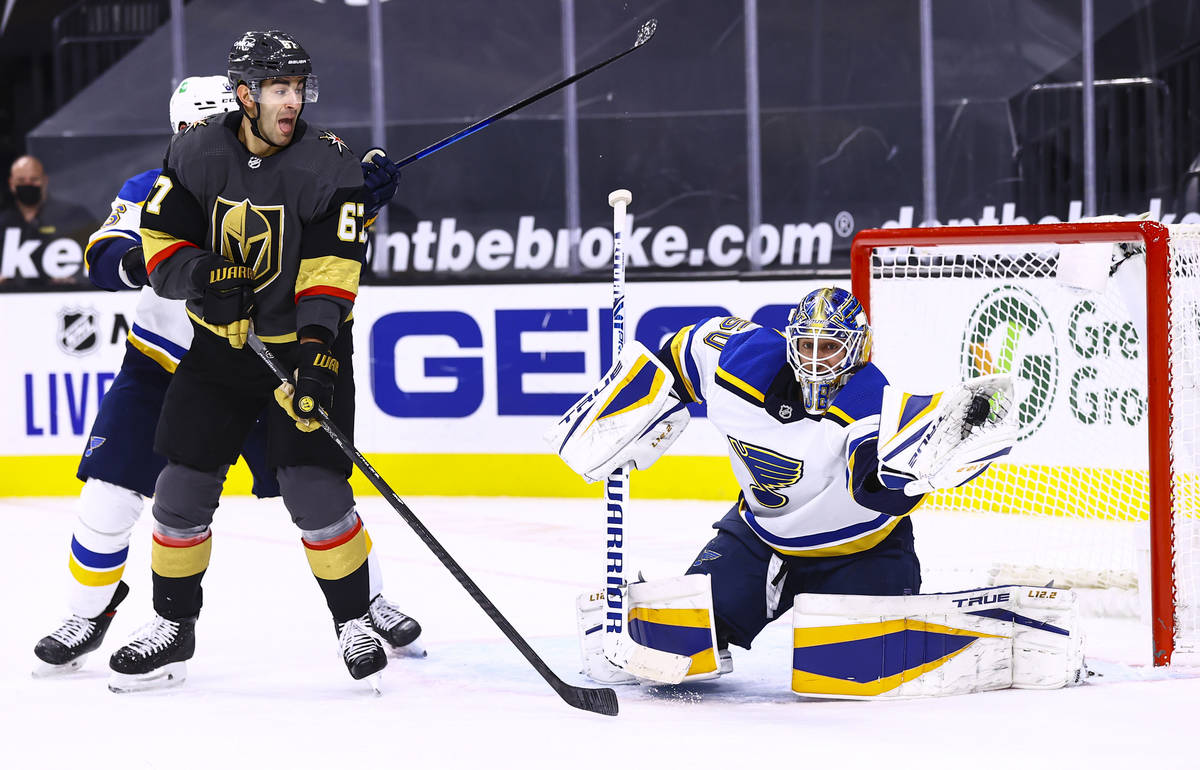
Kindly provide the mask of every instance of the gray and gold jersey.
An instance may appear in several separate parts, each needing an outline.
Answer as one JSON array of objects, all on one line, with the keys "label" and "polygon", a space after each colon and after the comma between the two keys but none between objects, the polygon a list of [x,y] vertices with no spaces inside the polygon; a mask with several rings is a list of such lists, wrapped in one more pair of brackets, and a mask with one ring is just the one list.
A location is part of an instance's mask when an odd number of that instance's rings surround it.
[{"label": "gray and gold jersey", "polygon": [[356,157],[338,137],[298,120],[294,138],[286,148],[266,158],[253,155],[236,137],[241,115],[235,112],[213,121],[194,124],[173,137],[161,173],[148,195],[140,223],[143,247],[152,286],[160,296],[187,300],[188,313],[203,326],[202,307],[203,285],[192,277],[198,263],[217,252],[231,262],[252,265],[255,276],[254,326],[259,337],[268,342],[294,341],[297,331],[309,325],[322,326],[334,336],[355,301],[366,242],[361,167]]}]

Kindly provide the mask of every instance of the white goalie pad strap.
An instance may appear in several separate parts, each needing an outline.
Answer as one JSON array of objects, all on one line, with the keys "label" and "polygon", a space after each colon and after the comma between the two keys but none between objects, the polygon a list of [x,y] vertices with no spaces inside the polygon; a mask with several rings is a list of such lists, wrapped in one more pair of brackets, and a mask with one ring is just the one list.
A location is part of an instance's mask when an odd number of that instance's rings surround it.
[{"label": "white goalie pad strap", "polygon": [[981,474],[991,462],[1009,453],[1016,439],[1017,429],[1012,376],[1006,372],[969,379],[943,392],[930,395],[909,394],[889,384],[884,390],[878,442],[879,478],[884,487],[903,490],[910,495],[959,486]]},{"label": "white goalie pad strap", "polygon": [[801,594],[796,597],[793,614],[794,641],[791,690],[801,695],[856,699],[904,698],[951,695],[1007,688],[1057,688],[1081,682],[1083,674],[1082,636],[1078,623],[1075,595],[1070,590],[1021,586],[1004,586],[953,593],[887,597]]},{"label": "white goalie pad strap", "polygon": [[643,344],[631,340],[623,350],[620,358],[593,389],[568,410],[543,437],[566,463],[589,483],[605,478],[617,468],[628,464],[639,470],[646,470],[673,444],[688,423],[690,416],[685,407],[671,391],[674,381],[673,375]]}]

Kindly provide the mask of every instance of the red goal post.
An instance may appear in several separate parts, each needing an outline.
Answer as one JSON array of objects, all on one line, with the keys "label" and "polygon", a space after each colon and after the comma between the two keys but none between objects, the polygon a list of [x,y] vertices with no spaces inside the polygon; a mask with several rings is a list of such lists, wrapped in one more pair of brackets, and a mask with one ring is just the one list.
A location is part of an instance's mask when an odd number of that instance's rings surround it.
[{"label": "red goal post", "polygon": [[[1144,303],[1144,328],[1145,406],[1146,465],[1148,472],[1148,508],[1141,515],[1149,518],[1153,660],[1156,665],[1168,665],[1179,642],[1180,622],[1194,630],[1196,609],[1191,596],[1182,607],[1175,574],[1178,555],[1175,548],[1177,516],[1196,517],[1195,509],[1181,513],[1172,487],[1179,479],[1173,466],[1172,433],[1191,429],[1176,424],[1172,370],[1172,284],[1186,281],[1190,298],[1192,284],[1200,279],[1200,255],[1191,254],[1182,262],[1179,248],[1172,252],[1172,238],[1197,239],[1195,226],[1171,226],[1143,219],[1055,224],[876,229],[858,232],[851,248],[852,289],[863,305],[877,335],[875,358],[888,355],[886,336],[878,333],[892,324],[902,328],[906,314],[925,313],[944,296],[965,308],[964,293],[1003,291],[1003,285],[1048,307],[1067,304],[1086,294],[1061,293],[1059,254],[1079,252],[1073,244],[1126,244],[1126,253],[1145,254]],[[926,335],[952,336],[961,315],[948,311],[907,328],[903,336],[938,348]],[[972,342],[968,331],[958,340],[948,340],[943,358],[953,357],[950,342],[957,346],[960,370],[976,363],[994,366],[995,351],[978,351],[984,341]],[[1120,320],[1103,322],[1091,339],[1118,349],[1117,337],[1122,333],[1134,340]],[[999,361],[1011,360],[1024,338],[1004,342]],[[885,292],[909,299],[889,301],[887,315],[876,319]],[[1071,379],[1070,408],[1076,411],[1078,373]],[[1115,408],[1110,391],[1104,391],[1107,402],[1095,395],[1089,403]],[[1055,404],[1053,392],[1024,411],[1032,415],[1040,405]],[[1114,471],[1136,485],[1140,469]],[[1100,260],[1113,249],[1091,248],[1089,259]],[[1056,336],[1057,355],[1073,353],[1062,339]],[[1079,304],[1070,309],[1071,331],[1076,331]],[[1122,464],[1116,451],[1100,465]],[[1082,429],[1073,440],[1088,444],[1088,432]],[[1046,315],[1046,329],[1053,330],[1053,308]],[[1119,407],[1139,416],[1140,405]],[[1056,486],[1053,480],[1038,490],[1040,495]],[[1049,387],[1060,389],[1056,370]],[[1102,270],[1115,270],[1119,260],[1115,259]],[[1196,346],[1183,340],[1177,346],[1186,343],[1189,356]],[[1075,494],[1060,484],[1063,496]],[[1185,323],[1181,312],[1176,323]],[[1112,358],[1131,357],[1111,353]],[[1145,500],[1135,493],[1130,499]]]}]

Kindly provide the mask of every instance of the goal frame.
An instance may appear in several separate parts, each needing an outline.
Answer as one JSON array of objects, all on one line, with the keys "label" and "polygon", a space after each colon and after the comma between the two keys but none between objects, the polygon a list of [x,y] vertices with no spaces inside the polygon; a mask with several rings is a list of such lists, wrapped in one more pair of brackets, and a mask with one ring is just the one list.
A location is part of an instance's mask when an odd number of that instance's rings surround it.
[{"label": "goal frame", "polygon": [[[1169,229],[1161,223],[1148,220],[1125,220],[1117,221],[1040,224],[868,229],[855,234],[851,248],[852,290],[871,319],[871,255],[875,248],[906,246],[920,247],[1039,243],[1072,244],[1116,242],[1142,242],[1146,251],[1146,340],[1150,548],[1151,566],[1151,615],[1154,666],[1170,665],[1175,643],[1175,603],[1172,480],[1170,429],[1172,406],[1169,349],[1169,322],[1171,287]],[[1154,377],[1155,372],[1166,372],[1168,377]]]}]

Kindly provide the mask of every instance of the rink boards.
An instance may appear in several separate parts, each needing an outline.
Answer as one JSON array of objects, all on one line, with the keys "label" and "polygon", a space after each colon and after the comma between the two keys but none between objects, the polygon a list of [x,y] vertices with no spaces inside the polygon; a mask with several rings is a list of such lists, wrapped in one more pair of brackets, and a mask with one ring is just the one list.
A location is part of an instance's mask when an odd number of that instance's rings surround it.
[{"label": "rink boards", "polygon": [[[356,445],[401,494],[450,495],[594,496],[600,493],[573,475],[541,440],[542,433],[608,368],[611,333],[611,287],[604,283],[396,287],[363,287],[355,308]],[[3,495],[70,495],[79,490],[74,471],[102,397],[119,369],[137,297],[134,293],[81,292],[6,295],[9,334],[0,337],[0,349],[9,365],[0,376],[0,392],[10,407],[0,413],[0,475]],[[713,315],[733,314],[777,327],[800,296],[824,282],[795,280],[729,281],[629,283],[626,304],[625,328],[652,349],[677,328]],[[640,497],[727,499],[737,494],[721,437],[700,418],[655,469],[634,475]],[[232,472],[229,491],[249,492],[248,473]],[[358,491],[371,489],[356,473]]]}]

